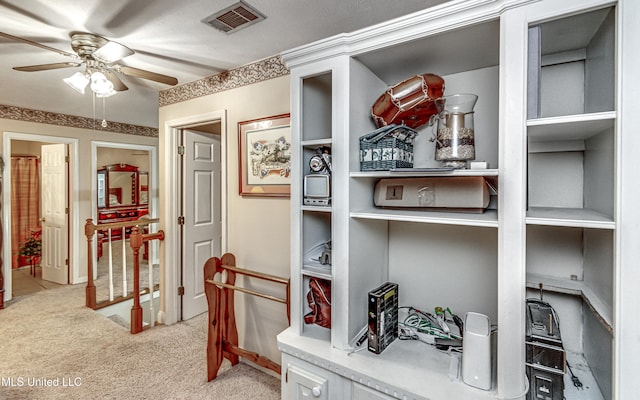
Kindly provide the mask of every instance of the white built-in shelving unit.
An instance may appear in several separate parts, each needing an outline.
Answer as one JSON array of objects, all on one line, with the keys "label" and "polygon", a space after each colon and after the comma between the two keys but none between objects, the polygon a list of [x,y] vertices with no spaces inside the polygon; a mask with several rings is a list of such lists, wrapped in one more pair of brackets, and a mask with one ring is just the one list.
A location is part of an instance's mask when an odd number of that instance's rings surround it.
[{"label": "white built-in shelving unit", "polygon": [[[292,166],[291,327],[277,337],[283,356],[283,398],[292,399],[305,394],[318,398],[371,399],[448,399],[523,398],[528,385],[525,373],[525,299],[542,296],[558,311],[568,361],[586,386],[578,391],[567,377],[566,399],[626,399],[640,388],[628,368],[640,367],[640,350],[631,337],[640,334],[640,325],[620,302],[640,300],[626,279],[640,278],[633,262],[640,256],[637,207],[632,206],[640,190],[631,187],[635,160],[629,145],[640,145],[632,126],[640,121],[628,107],[640,106],[635,98],[640,80],[630,76],[636,55],[623,56],[640,41],[639,24],[622,12],[638,15],[640,7],[632,1],[576,0],[457,0],[353,33],[339,35],[285,52],[282,57],[291,69]],[[359,137],[375,129],[369,107],[390,85],[427,71],[445,79],[445,94],[473,93],[479,96],[474,112],[476,160],[487,162],[488,170],[435,171],[433,127],[421,126],[414,150],[416,171],[360,171]],[[351,352],[367,323],[367,293],[387,280],[399,283],[400,305],[428,309],[444,305],[460,315],[470,311],[486,314],[495,326],[493,386],[489,391],[472,388],[456,378],[453,358],[419,342],[396,341],[382,353]],[[374,187],[381,178],[482,176],[490,185],[492,200],[484,213],[458,213],[378,208],[373,203]],[[320,145],[332,148],[331,205],[303,206],[303,179],[310,159]],[[332,328],[303,323],[303,316],[309,312],[307,294],[311,277],[330,280],[332,291]],[[306,257],[317,245],[332,240],[331,267],[316,265]],[[620,335],[623,319],[633,335]]]}]

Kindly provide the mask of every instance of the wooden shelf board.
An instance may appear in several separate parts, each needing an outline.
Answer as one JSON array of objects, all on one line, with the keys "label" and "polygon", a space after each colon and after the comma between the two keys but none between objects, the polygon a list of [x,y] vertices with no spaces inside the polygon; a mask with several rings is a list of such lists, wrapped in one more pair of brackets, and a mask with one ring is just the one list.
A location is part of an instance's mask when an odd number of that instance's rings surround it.
[{"label": "wooden shelf board", "polygon": [[301,273],[306,276],[309,276],[323,279],[330,280],[332,279],[331,270],[332,269],[323,269],[316,267],[308,265],[303,265]]},{"label": "wooden shelf board", "polygon": [[491,227],[498,228],[497,210],[487,210],[483,213],[474,214],[472,213],[459,213],[422,210],[407,210],[383,209],[373,208],[359,211],[353,211],[349,214],[352,218],[386,220],[392,221],[425,223],[468,226]]},{"label": "wooden shelf board", "polygon": [[325,139],[319,139],[305,140],[301,141],[301,146],[305,147],[309,147],[326,146],[331,146],[332,144],[332,138],[327,138]]},{"label": "wooden shelf board", "polygon": [[533,225],[561,226],[568,227],[576,227],[602,229],[615,229],[616,225],[612,218],[604,214],[589,209],[567,208],[545,207],[529,207],[526,218],[526,223]]},{"label": "wooden shelf board", "polygon": [[528,132],[528,137],[531,142],[546,141],[569,140],[585,139],[614,126],[616,112],[601,112],[599,113],[594,113],[543,118],[527,120]]},{"label": "wooden shelf board", "polygon": [[333,207],[329,206],[314,206],[304,205],[300,207],[302,211],[324,212],[331,212]]},{"label": "wooden shelf board", "polygon": [[582,388],[576,388],[571,380],[571,374],[568,369],[564,376],[564,386],[565,384],[564,397],[567,400],[605,400],[601,392],[593,374],[583,354],[571,352],[566,352],[566,358],[574,373],[580,380],[583,385]]},{"label": "wooden shelf board", "polygon": [[407,168],[406,171],[369,171],[351,172],[350,175],[353,178],[396,178],[407,177],[446,176],[498,176],[498,169],[473,169],[475,170],[467,169],[461,169],[450,171],[434,172],[415,170]]},{"label": "wooden shelf board", "polygon": [[329,345],[331,340],[331,330],[314,324],[307,324],[303,322],[303,332],[301,337]]}]

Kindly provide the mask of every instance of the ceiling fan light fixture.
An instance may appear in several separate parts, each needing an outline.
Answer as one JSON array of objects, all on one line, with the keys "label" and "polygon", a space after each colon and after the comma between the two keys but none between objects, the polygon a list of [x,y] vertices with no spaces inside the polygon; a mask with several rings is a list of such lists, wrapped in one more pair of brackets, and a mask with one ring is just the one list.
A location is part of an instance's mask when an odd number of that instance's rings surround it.
[{"label": "ceiling fan light fixture", "polygon": [[72,76],[62,79],[66,84],[78,92],[84,95],[86,86],[88,85],[90,81],[86,74],[80,72],[75,72]]},{"label": "ceiling fan light fixture", "polygon": [[114,92],[114,87],[112,82],[108,80],[106,76],[100,71],[96,71],[91,74],[91,90],[96,93],[99,97],[109,97],[105,96],[111,92]]},{"label": "ceiling fan light fixture", "polygon": [[109,90],[111,91],[103,92],[94,92],[96,93],[96,97],[101,98],[105,98],[110,97],[118,93],[118,92],[113,89]]}]

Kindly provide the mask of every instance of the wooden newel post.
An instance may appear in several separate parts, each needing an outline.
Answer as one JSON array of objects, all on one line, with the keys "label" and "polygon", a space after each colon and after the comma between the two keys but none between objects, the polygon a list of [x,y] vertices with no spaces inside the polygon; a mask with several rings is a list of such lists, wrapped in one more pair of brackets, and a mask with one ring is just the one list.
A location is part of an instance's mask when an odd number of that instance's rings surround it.
[{"label": "wooden newel post", "polygon": [[96,309],[96,287],[93,280],[93,267],[92,244],[94,233],[95,235],[96,227],[91,218],[86,220],[85,229],[85,234],[87,238],[87,251],[88,257],[87,268],[88,280],[85,292],[86,302],[86,306],[92,309]]},{"label": "wooden newel post", "polygon": [[140,305],[139,262],[139,252],[140,248],[143,244],[143,235],[140,233],[139,228],[134,226],[130,236],[130,244],[133,250],[134,273],[133,280],[133,305],[131,309],[131,318],[130,333],[135,334],[141,332],[143,323],[143,311]]}]

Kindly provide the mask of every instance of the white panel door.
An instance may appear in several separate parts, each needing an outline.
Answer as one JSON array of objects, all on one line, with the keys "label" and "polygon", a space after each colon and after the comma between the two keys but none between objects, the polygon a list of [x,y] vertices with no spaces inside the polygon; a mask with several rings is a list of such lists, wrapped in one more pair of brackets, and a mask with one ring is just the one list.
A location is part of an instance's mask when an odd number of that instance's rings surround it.
[{"label": "white panel door", "polygon": [[221,173],[221,139],[219,135],[206,134],[188,130],[184,130],[184,170],[183,208],[184,218],[183,265],[183,278],[184,294],[182,298],[182,319],[186,320],[207,311],[207,306],[204,288],[203,266],[207,259],[214,256],[221,257]]},{"label": "white panel door", "polygon": [[66,159],[67,153],[67,144],[51,144],[41,146],[41,162],[42,166],[41,187],[42,229],[42,248],[41,263],[43,279],[61,284],[68,284],[68,216],[67,212],[68,196],[68,171]]}]

